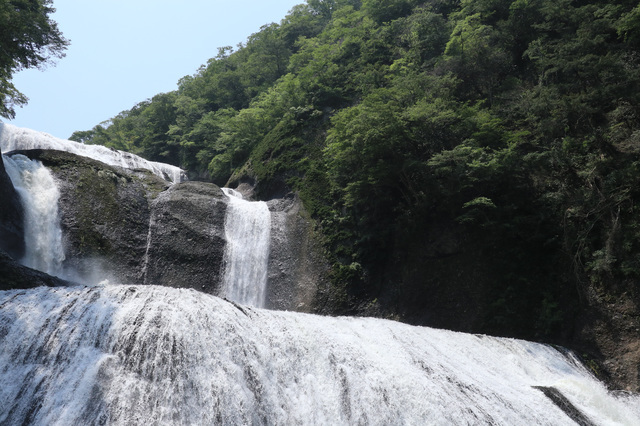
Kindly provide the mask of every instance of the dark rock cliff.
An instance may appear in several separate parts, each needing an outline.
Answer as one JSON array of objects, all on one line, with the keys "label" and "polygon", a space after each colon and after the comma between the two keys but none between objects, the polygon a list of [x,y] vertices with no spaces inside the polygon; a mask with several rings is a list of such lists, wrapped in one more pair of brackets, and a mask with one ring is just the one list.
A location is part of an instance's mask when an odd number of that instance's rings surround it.
[{"label": "dark rock cliff", "polygon": [[[19,152],[40,161],[53,172],[60,191],[59,207],[65,247],[65,270],[77,282],[96,283],[106,280],[112,283],[151,284],[195,289],[218,295],[224,270],[226,196],[215,184],[200,182],[187,182],[171,185],[145,170],[130,170],[109,166],[97,161],[64,152],[48,150],[31,150]],[[291,194],[288,198],[271,200],[268,204],[272,213],[272,240],[269,267],[268,308],[311,312],[316,302],[318,290],[328,286],[328,265],[314,236],[312,221],[306,215],[299,199]],[[252,187],[246,184],[240,189],[250,198]]]},{"label": "dark rock cliff", "polygon": [[3,161],[0,162],[0,248],[15,259],[20,259],[24,254],[25,247],[24,242],[23,215],[23,208],[19,197],[5,169]]},{"label": "dark rock cliff", "polygon": [[224,249],[224,216],[226,209],[226,198],[217,186],[208,183],[186,182],[170,186],[167,182],[144,170],[130,170],[109,166],[94,160],[59,151],[41,150],[22,151],[28,157],[40,160],[55,176],[61,193],[59,204],[66,258],[64,266],[67,271],[75,271],[77,281],[95,283],[107,279],[113,283],[152,284],[194,288],[213,293],[217,290]]},{"label": "dark rock cliff", "polygon": [[605,285],[590,283],[587,290],[587,294],[583,303],[584,307],[576,317],[576,332],[570,344],[581,354],[586,354],[596,362],[593,366],[595,373],[602,373],[614,388],[640,392],[640,298],[635,283],[620,282],[615,285]]},{"label": "dark rock cliff", "polygon": [[93,282],[107,279],[112,282],[137,283],[146,250],[151,200],[168,187],[167,183],[148,172],[127,170],[113,167],[94,160],[59,151],[39,150],[23,151],[28,157],[40,160],[54,175],[60,191],[59,207],[66,255],[65,270],[76,271],[78,280]]},{"label": "dark rock cliff", "polygon": [[[635,282],[613,280],[602,283],[582,277],[583,294],[579,296],[575,276],[568,272],[562,253],[554,253],[547,265],[536,264],[532,259],[514,259],[509,250],[515,251],[515,241],[512,246],[487,248],[487,241],[450,220],[432,221],[423,232],[398,237],[410,241],[411,250],[404,253],[392,252],[387,264],[380,265],[378,282],[393,283],[376,292],[375,280],[371,286],[374,297],[360,298],[354,309],[357,315],[383,316],[414,324],[466,332],[519,338],[564,346],[573,350],[591,370],[613,388],[640,392],[640,293]],[[518,275],[508,272],[518,267],[529,280],[515,279]],[[535,330],[545,330],[546,335],[536,334]],[[550,303],[547,298],[551,293],[554,297]]]}]

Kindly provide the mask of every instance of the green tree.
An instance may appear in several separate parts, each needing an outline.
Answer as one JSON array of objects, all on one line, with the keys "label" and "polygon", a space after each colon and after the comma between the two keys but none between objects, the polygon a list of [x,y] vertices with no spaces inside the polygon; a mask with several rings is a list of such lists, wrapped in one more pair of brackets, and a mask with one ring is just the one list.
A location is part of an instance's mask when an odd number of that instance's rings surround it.
[{"label": "green tree", "polygon": [[52,0],[2,0],[0,4],[0,116],[7,118],[15,118],[15,107],[27,103],[27,97],[17,90],[11,81],[14,73],[27,68],[40,67],[52,62],[52,58],[60,58],[64,56],[64,51],[69,43],[59,30],[56,22],[52,21],[49,15],[56,11],[52,6]]},{"label": "green tree", "polygon": [[[198,177],[222,184],[249,176],[257,181],[256,196],[266,198],[283,191],[297,191],[318,226],[333,267],[333,290],[345,309],[362,303],[362,297],[396,300],[406,291],[416,309],[423,309],[436,281],[448,283],[447,268],[461,266],[460,259],[480,258],[483,271],[478,283],[491,303],[484,326],[497,333],[536,337],[562,325],[560,312],[568,316],[586,287],[579,283],[633,280],[639,276],[640,196],[640,9],[633,0],[311,0],[294,8],[280,24],[266,25],[237,48],[224,47],[192,76],[183,77],[177,91],[152,98],[85,132],[76,132],[77,140],[127,148],[153,159],[178,163]],[[433,269],[433,278],[418,277],[425,261]],[[462,267],[457,278],[475,281],[476,277]]]},{"label": "green tree", "polygon": [[365,12],[374,20],[379,23],[391,21],[408,15],[411,10],[418,2],[414,0],[364,0],[362,7]]}]

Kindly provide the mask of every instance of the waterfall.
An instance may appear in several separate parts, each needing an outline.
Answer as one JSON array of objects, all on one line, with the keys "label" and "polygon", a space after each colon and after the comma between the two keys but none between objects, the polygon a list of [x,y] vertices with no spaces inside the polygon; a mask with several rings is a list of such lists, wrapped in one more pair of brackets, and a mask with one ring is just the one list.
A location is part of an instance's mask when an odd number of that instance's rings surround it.
[{"label": "waterfall", "polygon": [[[446,425],[471,424],[514,425],[640,425],[640,399],[636,396],[613,396],[572,356],[545,345],[518,340],[452,332],[369,318],[336,318],[244,307],[192,290],[150,286],[101,286],[0,291],[0,424],[60,425],[81,424],[137,425],[287,424]],[[561,408],[557,401],[562,400],[572,408]]]},{"label": "waterfall", "polygon": [[10,157],[2,156],[8,174],[21,199],[24,208],[25,256],[21,261],[24,265],[59,277],[62,273],[62,263],[65,258],[58,209],[58,199],[60,194],[57,185],[48,169],[43,166],[41,162],[30,159],[23,155],[15,155]]},{"label": "waterfall", "polygon": [[87,145],[72,141],[56,138],[46,133],[24,128],[20,128],[6,123],[0,123],[0,151],[6,153],[14,150],[47,149],[64,151],[103,162],[108,165],[131,169],[147,169],[166,180],[176,183],[187,180],[186,173],[178,167],[163,163],[148,161],[136,155],[98,145]]},{"label": "waterfall", "polygon": [[228,299],[241,304],[259,307],[263,307],[265,303],[269,249],[270,229],[271,223],[269,210],[265,202],[251,202],[243,199],[240,193],[228,188],[222,188],[229,200],[225,223],[226,248],[225,255],[225,270],[222,294]]}]

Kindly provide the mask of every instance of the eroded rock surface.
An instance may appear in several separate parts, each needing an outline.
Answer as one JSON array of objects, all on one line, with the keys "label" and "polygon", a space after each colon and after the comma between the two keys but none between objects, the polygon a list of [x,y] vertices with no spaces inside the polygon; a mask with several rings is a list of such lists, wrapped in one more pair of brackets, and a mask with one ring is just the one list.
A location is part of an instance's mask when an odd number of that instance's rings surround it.
[{"label": "eroded rock surface", "polygon": [[271,242],[268,275],[267,302],[267,308],[274,309],[304,312],[310,312],[314,310],[319,290],[329,286],[328,278],[329,264],[323,256],[321,247],[314,235],[313,223],[307,216],[300,200],[294,194],[290,194],[284,198],[271,200],[268,204],[271,214]]},{"label": "eroded rock surface", "polygon": [[78,282],[97,283],[106,280],[113,283],[152,284],[192,288],[214,293],[218,286],[224,250],[224,216],[226,209],[226,198],[218,187],[212,184],[199,182],[188,182],[172,185],[145,170],[132,170],[109,166],[100,162],[65,152],[45,150],[31,150],[21,152],[31,158],[39,160],[53,172],[61,193],[59,204],[66,259],[64,265],[66,271],[73,271]]},{"label": "eroded rock surface", "polygon": [[209,183],[197,182],[184,182],[172,186],[156,198],[153,202],[148,239],[148,250],[145,256],[145,264],[143,270],[143,283],[164,285],[174,287],[193,288],[216,295],[220,284],[223,263],[225,241],[224,234],[224,223],[227,204],[226,197],[219,187]]}]

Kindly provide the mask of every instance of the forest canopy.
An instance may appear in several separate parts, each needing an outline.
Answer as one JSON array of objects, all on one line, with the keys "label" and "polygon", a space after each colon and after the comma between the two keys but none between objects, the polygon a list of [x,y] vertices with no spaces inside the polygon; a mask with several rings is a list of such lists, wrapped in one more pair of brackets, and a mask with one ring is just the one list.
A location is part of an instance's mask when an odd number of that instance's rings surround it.
[{"label": "forest canopy", "polygon": [[636,205],[640,183],[640,8],[634,0],[310,0],[293,8],[281,22],[266,25],[237,47],[224,47],[194,74],[180,80],[177,91],[159,94],[86,131],[75,132],[71,139],[127,150],[153,160],[171,163],[187,169],[192,178],[210,180],[222,186],[249,177],[258,182],[258,194],[265,199],[284,190],[297,192],[317,224],[332,262],[335,292],[348,310],[354,295],[371,299],[400,292],[402,277],[390,277],[388,266],[410,258],[414,252],[432,253],[425,245],[437,238],[430,226],[445,224],[491,266],[494,301],[489,325],[501,333],[517,328],[521,335],[551,334],[563,316],[562,300],[583,300],[586,283],[638,281],[640,270],[640,219]]}]

